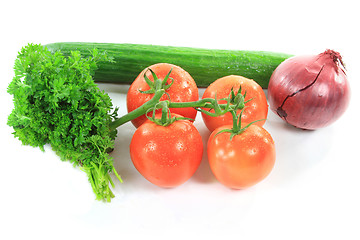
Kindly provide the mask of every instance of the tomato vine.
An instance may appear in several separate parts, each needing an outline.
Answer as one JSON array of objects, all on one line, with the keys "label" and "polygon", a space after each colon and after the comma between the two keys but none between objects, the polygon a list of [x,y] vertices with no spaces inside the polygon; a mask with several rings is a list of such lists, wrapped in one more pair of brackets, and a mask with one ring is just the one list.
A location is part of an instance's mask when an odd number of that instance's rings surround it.
[{"label": "tomato vine", "polygon": [[[168,112],[168,108],[183,108],[190,107],[194,108],[199,111],[213,117],[222,115],[228,112],[236,112],[236,110],[244,108],[247,101],[244,101],[244,97],[240,89],[236,94],[233,88],[228,97],[220,99],[218,100],[226,100],[227,104],[219,104],[217,98],[204,98],[197,101],[185,102],[173,102],[169,100],[160,100],[163,95],[168,93],[165,92],[172,85],[166,84],[166,80],[170,77],[171,69],[167,76],[164,80],[159,79],[153,71],[149,69],[154,78],[154,82],[148,80],[144,72],[144,78],[147,79],[147,83],[149,84],[150,90],[146,91],[142,91],[143,94],[153,93],[154,94],[152,98],[141,106],[117,119],[113,121],[110,125],[111,129],[115,129],[118,127],[135,118],[148,113],[155,109],[163,109],[164,117],[162,122],[157,121],[157,124],[164,125],[165,117]],[[214,111],[212,112],[204,109],[211,109]]]}]

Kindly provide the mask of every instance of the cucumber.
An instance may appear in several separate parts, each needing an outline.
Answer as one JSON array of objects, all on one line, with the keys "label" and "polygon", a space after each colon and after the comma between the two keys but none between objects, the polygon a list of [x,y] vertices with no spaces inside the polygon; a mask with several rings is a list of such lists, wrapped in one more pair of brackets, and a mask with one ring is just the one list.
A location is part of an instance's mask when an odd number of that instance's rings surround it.
[{"label": "cucumber", "polygon": [[94,79],[97,82],[118,83],[131,84],[141,71],[147,67],[156,63],[170,63],[179,66],[188,72],[194,79],[198,87],[206,87],[218,78],[230,75],[240,75],[255,80],[262,88],[267,88],[272,73],[280,63],[292,55],[287,54],[261,51],[219,50],[183,47],[177,47],[153,45],[131,44],[103,43],[69,42],[60,42],[44,45],[52,52],[59,50],[66,55],[73,51],[77,50],[84,56],[88,56],[91,49],[96,48],[100,51],[105,51],[114,58],[115,63],[105,63],[99,64],[99,69],[95,72]]}]

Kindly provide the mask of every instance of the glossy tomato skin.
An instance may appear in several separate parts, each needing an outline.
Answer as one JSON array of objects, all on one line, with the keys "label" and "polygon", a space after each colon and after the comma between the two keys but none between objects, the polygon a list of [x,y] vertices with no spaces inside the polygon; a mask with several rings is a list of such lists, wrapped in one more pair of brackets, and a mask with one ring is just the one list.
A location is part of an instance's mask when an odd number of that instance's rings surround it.
[{"label": "glossy tomato skin", "polygon": [[242,133],[235,136],[230,141],[230,133],[224,132],[217,135],[216,134],[223,129],[233,127],[229,125],[218,128],[210,135],[207,146],[207,151],[209,163],[211,169],[218,181],[229,188],[238,189],[244,189],[256,184],[269,175],[274,165],[276,156],[275,145],[271,136],[264,128],[253,124]]},{"label": "glossy tomato skin", "polygon": [[[241,84],[242,90],[242,94],[246,93],[245,101],[252,99],[252,100],[245,104],[245,109],[242,115],[241,121],[243,126],[247,125],[247,124],[256,120],[265,120],[254,123],[259,126],[263,126],[267,117],[268,111],[268,106],[266,96],[260,85],[253,80],[239,76],[235,75],[231,75],[218,79],[208,86],[204,93],[202,98],[215,98],[215,93],[217,99],[226,98],[228,97],[233,87],[235,93],[237,93]],[[223,115],[216,117],[212,117],[203,113],[202,112],[202,117],[207,128],[212,132],[217,128],[224,125],[231,125],[233,120],[231,113],[227,113]],[[221,103],[226,103],[226,100],[222,100],[217,102]],[[237,112],[238,114],[242,111],[238,110]]]},{"label": "glossy tomato skin", "polygon": [[184,183],[194,174],[201,162],[203,153],[203,145],[201,136],[191,121],[185,120],[179,120],[165,127],[156,124],[148,120],[137,129],[134,134],[130,146],[130,156],[135,167],[147,180],[156,185],[161,187],[168,188],[175,187]]},{"label": "glossy tomato skin", "polygon": [[[159,79],[163,80],[172,68],[172,71],[170,77],[174,79],[174,82],[170,88],[165,91],[170,95],[170,100],[174,102],[182,102],[197,101],[199,98],[199,94],[197,86],[194,80],[188,72],[178,66],[166,63],[160,63],[150,66],[142,71],[134,81],[131,85],[128,91],[127,96],[127,109],[129,113],[151,99],[154,94],[148,94],[142,93],[138,90],[146,91],[150,89],[144,78],[145,71],[147,76],[153,82],[153,78],[151,72],[147,70],[150,68],[154,72]],[[169,111],[178,114],[188,118],[195,119],[197,112],[194,108],[174,108]],[[141,116],[132,120],[133,125],[137,128],[147,120],[146,115]],[[166,94],[160,99],[163,100],[169,99],[168,96]],[[171,83],[170,78],[166,83]]]}]

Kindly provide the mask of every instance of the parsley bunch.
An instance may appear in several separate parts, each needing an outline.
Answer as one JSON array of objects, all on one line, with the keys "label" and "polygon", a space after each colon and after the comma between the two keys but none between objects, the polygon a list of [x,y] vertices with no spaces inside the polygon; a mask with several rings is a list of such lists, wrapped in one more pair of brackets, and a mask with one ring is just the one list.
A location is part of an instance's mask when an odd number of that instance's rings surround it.
[{"label": "parsley bunch", "polygon": [[109,174],[113,172],[121,182],[121,179],[114,168],[112,158],[108,155],[109,150],[113,148],[116,130],[110,127],[110,123],[117,118],[117,108],[113,109],[112,101],[107,94],[99,89],[93,80],[93,75],[99,61],[113,61],[106,53],[99,53],[96,49],[92,50],[90,57],[82,58],[79,52],[75,51],[68,56],[64,56],[60,51],[52,53],[45,47],[40,45],[29,44],[20,51],[15,62],[15,75],[7,90],[13,97],[14,108],[8,119],[8,125],[14,128],[14,136],[21,140],[23,144],[38,147],[44,151],[44,145],[49,144],[62,160],[70,161],[74,166],[79,166],[87,175],[98,200],[110,201],[114,196],[109,185],[114,185]]}]

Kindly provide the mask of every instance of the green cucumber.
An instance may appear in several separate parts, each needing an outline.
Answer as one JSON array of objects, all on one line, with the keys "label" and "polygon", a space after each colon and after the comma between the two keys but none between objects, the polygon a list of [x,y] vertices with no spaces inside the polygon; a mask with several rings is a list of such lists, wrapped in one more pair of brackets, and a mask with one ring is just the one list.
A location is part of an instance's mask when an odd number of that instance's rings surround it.
[{"label": "green cucumber", "polygon": [[60,42],[45,45],[49,50],[53,52],[60,50],[66,55],[73,51],[79,51],[84,56],[90,55],[90,50],[96,48],[100,51],[105,51],[114,58],[115,63],[105,63],[99,64],[99,68],[95,73],[94,80],[98,82],[119,83],[130,84],[138,75],[145,68],[156,63],[170,63],[179,66],[188,72],[192,76],[199,87],[205,87],[209,85],[218,78],[230,75],[240,75],[255,80],[262,88],[267,88],[272,73],[280,63],[291,56],[288,54],[260,51],[222,50],[181,47],[133,44],[101,43],[71,42]]}]

